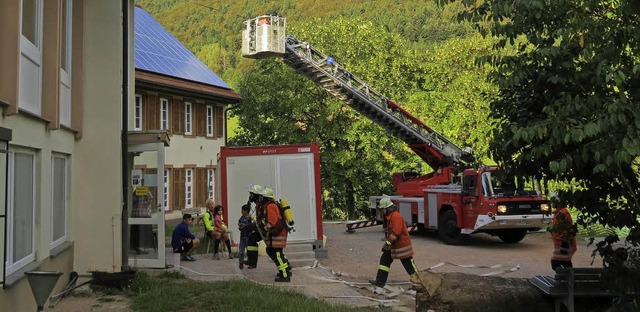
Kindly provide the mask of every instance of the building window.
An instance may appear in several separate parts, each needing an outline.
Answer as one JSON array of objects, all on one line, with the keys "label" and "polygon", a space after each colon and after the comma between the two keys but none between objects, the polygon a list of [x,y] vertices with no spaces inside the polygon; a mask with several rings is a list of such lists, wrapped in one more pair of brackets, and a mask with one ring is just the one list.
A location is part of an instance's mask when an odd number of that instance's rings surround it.
[{"label": "building window", "polygon": [[9,274],[13,273],[27,264],[35,260],[34,244],[35,188],[35,154],[24,151],[16,151],[9,154],[9,177],[7,198],[8,206],[8,211],[6,256],[7,262],[6,273]]},{"label": "building window", "polygon": [[215,199],[214,196],[214,186],[215,188],[214,181],[214,169],[208,169],[207,172],[207,176],[208,194],[208,198]]},{"label": "building window", "polygon": [[35,114],[40,115],[41,111],[42,66],[42,47],[43,25],[43,0],[23,0],[21,8],[21,27],[20,50],[19,77],[19,108],[23,109]]},{"label": "building window", "polygon": [[71,91],[72,87],[71,82],[72,37],[72,0],[62,0],[61,39],[61,49],[60,88],[60,123],[69,126],[71,125]]},{"label": "building window", "polygon": [[170,198],[169,193],[170,190],[169,185],[169,169],[164,169],[163,186],[164,184],[164,193],[163,206],[166,212],[169,208],[169,202]]},{"label": "building window", "polygon": [[214,133],[214,110],[213,106],[209,105],[207,105],[206,110],[206,136],[209,137],[213,137]]},{"label": "building window", "polygon": [[67,158],[62,155],[54,155],[52,158],[52,181],[51,185],[52,189],[51,201],[52,209],[52,240],[51,247],[53,248],[67,241],[67,217],[68,197],[67,195],[69,182],[68,175]]},{"label": "building window", "polygon": [[193,206],[193,169],[185,169],[185,208],[192,208]]},{"label": "building window", "polygon": [[191,135],[192,133],[192,122],[193,118],[192,103],[188,102],[185,102],[185,135]]},{"label": "building window", "polygon": [[168,130],[169,128],[169,103],[168,99],[162,98],[160,100],[160,130]]},{"label": "building window", "polygon": [[135,97],[134,110],[134,121],[133,130],[142,131],[143,117],[142,100],[142,96],[140,95],[136,95]]}]

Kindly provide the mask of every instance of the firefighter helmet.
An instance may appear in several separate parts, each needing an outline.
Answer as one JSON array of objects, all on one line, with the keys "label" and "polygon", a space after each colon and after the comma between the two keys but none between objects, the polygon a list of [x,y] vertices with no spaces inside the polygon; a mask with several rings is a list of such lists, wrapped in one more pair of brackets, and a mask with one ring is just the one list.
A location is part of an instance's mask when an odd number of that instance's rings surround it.
[{"label": "firefighter helmet", "polygon": [[253,184],[249,186],[249,193],[258,194],[256,195],[261,195],[263,191],[263,188],[259,185],[255,185]]},{"label": "firefighter helmet", "polygon": [[385,197],[381,199],[379,203],[379,208],[384,209],[386,209],[394,205],[389,197]]},{"label": "firefighter helmet", "polygon": [[275,200],[275,198],[273,190],[270,188],[264,188],[263,190],[263,194],[261,194],[265,197],[270,198]]}]

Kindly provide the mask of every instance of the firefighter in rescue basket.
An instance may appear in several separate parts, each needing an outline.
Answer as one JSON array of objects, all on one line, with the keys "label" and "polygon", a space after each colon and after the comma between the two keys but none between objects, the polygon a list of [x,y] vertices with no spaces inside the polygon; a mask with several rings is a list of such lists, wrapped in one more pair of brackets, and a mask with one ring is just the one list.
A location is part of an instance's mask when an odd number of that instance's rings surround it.
[{"label": "firefighter in rescue basket", "polygon": [[371,284],[378,287],[384,287],[388,278],[390,267],[394,259],[399,259],[409,276],[414,289],[420,289],[421,283],[413,257],[413,252],[412,243],[404,220],[402,216],[397,210],[397,206],[393,204],[389,197],[383,197],[380,201],[378,206],[382,211],[387,221],[387,226],[385,230],[386,240],[382,248],[382,254],[380,258],[377,274],[375,280],[370,280]]}]

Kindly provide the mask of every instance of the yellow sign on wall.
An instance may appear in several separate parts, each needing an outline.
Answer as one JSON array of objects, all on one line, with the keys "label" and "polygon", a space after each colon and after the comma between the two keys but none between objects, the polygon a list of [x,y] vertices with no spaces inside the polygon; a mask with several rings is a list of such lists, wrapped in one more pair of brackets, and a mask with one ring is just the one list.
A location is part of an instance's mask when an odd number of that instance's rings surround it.
[{"label": "yellow sign on wall", "polygon": [[140,196],[146,196],[149,192],[148,187],[144,186],[138,186],[135,191],[135,195]]}]

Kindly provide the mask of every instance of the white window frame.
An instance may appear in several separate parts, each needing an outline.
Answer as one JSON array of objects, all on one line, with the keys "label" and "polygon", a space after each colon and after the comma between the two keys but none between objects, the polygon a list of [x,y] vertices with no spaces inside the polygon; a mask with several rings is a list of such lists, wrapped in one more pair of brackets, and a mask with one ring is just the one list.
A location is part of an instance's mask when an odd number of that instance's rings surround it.
[{"label": "white window frame", "polygon": [[133,130],[136,131],[140,131],[142,130],[143,120],[143,110],[142,95],[136,94],[135,96],[133,120]]},{"label": "white window frame", "polygon": [[[71,111],[72,105],[71,101],[72,83],[72,0],[62,0],[63,19],[62,22],[64,32],[61,35],[61,57],[60,80],[60,123],[67,126],[71,127]],[[66,63],[66,68],[62,67]]]},{"label": "white window frame", "polygon": [[207,169],[207,178],[208,184],[207,182],[208,192],[208,198],[214,199],[215,201],[214,194],[215,186],[215,182],[214,177],[215,177],[214,173],[214,169]]},{"label": "white window frame", "polygon": [[28,111],[37,115],[41,115],[42,69],[42,48],[43,26],[43,0],[33,0],[35,8],[33,19],[34,21],[35,43],[23,35],[23,30],[22,26],[24,17],[24,0],[20,4],[20,48],[19,71],[19,100],[18,104],[19,108]]},{"label": "white window frame", "polygon": [[190,135],[192,134],[193,116],[193,107],[192,103],[188,102],[185,102],[185,135]]},{"label": "white window frame", "polygon": [[164,169],[163,174],[163,181],[164,193],[163,206],[165,211],[168,211],[169,209],[170,197],[169,193],[170,189],[170,180],[169,169]]},{"label": "white window frame", "polygon": [[194,170],[190,168],[186,168],[188,169],[185,169],[185,208],[192,208],[193,206],[193,172]]},{"label": "white window frame", "polygon": [[[35,212],[36,204],[35,200],[36,188],[36,155],[33,151],[17,148],[10,152],[8,156],[9,165],[8,178],[7,207],[6,252],[6,257],[7,261],[5,265],[6,275],[12,274],[28,264],[35,261]],[[30,251],[27,255],[20,259],[14,259],[14,246],[16,242],[14,231],[17,226],[15,219],[15,183],[16,173],[15,162],[16,154],[27,155],[31,156],[32,183],[31,198],[31,212],[32,216],[30,224],[21,224],[21,227],[31,225],[31,242]],[[20,176],[25,176],[25,172],[20,172]]]},{"label": "white window frame", "polygon": [[[51,160],[51,228],[51,236],[52,240],[50,248],[54,248],[68,241],[68,212],[70,193],[69,173],[70,168],[68,158],[67,156],[60,154],[53,154]],[[63,214],[62,218],[58,219],[55,218],[56,214],[55,203],[56,205],[55,195],[56,187],[62,187],[63,203]],[[57,181],[55,173],[55,160],[63,160],[63,168],[62,172],[64,181],[61,186]],[[63,234],[62,236],[55,238],[55,232],[56,226],[59,226],[58,222],[62,222]]]},{"label": "white window frame", "polygon": [[168,130],[169,128],[169,100],[165,98],[161,98],[160,101],[160,130]]},{"label": "white window frame", "polygon": [[209,137],[213,137],[214,135],[214,107],[211,105],[207,105],[206,108],[206,136]]}]

